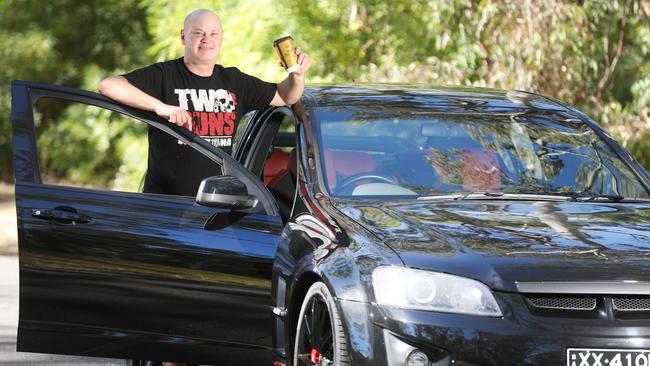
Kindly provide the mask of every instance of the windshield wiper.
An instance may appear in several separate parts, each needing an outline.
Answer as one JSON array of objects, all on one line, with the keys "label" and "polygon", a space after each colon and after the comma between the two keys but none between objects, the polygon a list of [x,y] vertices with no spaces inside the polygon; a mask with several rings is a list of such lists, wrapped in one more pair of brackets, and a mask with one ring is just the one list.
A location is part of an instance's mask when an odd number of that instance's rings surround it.
[{"label": "windshield wiper", "polygon": [[582,202],[587,202],[600,201],[604,200],[614,202],[650,202],[650,199],[633,197],[626,197],[621,195],[613,194],[588,194],[586,195],[575,195],[574,197],[575,201]]},{"label": "windshield wiper", "polygon": [[419,200],[462,200],[466,199],[471,198],[470,196],[488,197],[499,197],[504,195],[500,192],[463,192],[461,193],[449,194],[445,195],[423,196],[416,198]]},{"label": "windshield wiper", "polygon": [[625,199],[625,197],[621,195],[609,194],[595,194],[591,195],[582,195],[576,196],[574,197],[576,201],[583,202],[591,202],[597,200],[604,199],[609,201],[618,202],[624,199]]},{"label": "windshield wiper", "polygon": [[447,195],[429,196],[418,197],[417,200],[424,200],[428,201],[433,200],[474,200],[489,199],[512,200],[539,201],[557,201],[564,202],[572,200],[574,199],[568,196],[558,195],[528,194],[517,194],[498,192],[464,192],[460,193]]},{"label": "windshield wiper", "polygon": [[498,200],[531,201],[584,202],[592,202],[605,200],[611,202],[639,202],[650,203],[650,199],[626,197],[620,195],[610,194],[584,194],[565,192],[554,194],[538,194],[491,192],[464,192],[452,194],[429,196],[422,196],[417,198],[417,200],[425,201],[446,200],[485,200],[494,199]]},{"label": "windshield wiper", "polygon": [[489,197],[500,197],[504,196],[504,192],[497,192],[481,191],[477,191],[475,192],[465,192],[461,193],[461,197],[459,198],[460,200],[476,198]]}]

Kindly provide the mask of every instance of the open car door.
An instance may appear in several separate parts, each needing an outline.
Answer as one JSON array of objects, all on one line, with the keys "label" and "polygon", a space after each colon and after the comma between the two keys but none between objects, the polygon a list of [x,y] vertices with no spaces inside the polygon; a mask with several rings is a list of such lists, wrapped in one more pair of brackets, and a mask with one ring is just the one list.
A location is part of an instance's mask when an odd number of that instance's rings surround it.
[{"label": "open car door", "polygon": [[[152,114],[120,105],[96,93],[61,87],[17,81],[12,84],[12,116],[20,269],[20,308],[17,351],[134,359],[169,360],[226,365],[271,364],[272,321],[271,302],[271,274],[282,225],[275,202],[260,180],[223,152],[190,132],[168,123]],[[43,183],[39,139],[35,130],[34,106],[42,97],[89,105],[162,130],[222,165],[225,174],[235,176],[245,183],[249,193],[259,201],[255,208],[239,211],[198,205],[193,197],[164,195],[72,186],[65,183]]]}]

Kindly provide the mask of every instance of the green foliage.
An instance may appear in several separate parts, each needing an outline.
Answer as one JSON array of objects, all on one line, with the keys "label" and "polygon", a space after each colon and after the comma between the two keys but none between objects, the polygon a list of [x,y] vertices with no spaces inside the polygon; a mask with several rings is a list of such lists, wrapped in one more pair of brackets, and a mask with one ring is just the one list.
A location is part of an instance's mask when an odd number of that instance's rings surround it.
[{"label": "green foliage", "polygon": [[[57,84],[94,90],[99,80],[109,74],[148,62],[144,51],[151,43],[146,23],[145,9],[128,0],[95,0],[91,2],[72,0],[42,1],[38,0],[0,0],[0,76],[0,128],[3,132],[0,136],[0,179],[7,180],[13,179],[10,137],[10,84],[12,80],[27,80]],[[64,111],[51,109],[51,119]],[[85,136],[79,136],[81,143]]]},{"label": "green foliage", "polygon": [[45,113],[36,115],[36,127],[40,161],[42,165],[43,182],[54,183],[62,179],[71,184],[100,188],[109,188],[127,191],[137,191],[145,173],[147,153],[146,125],[111,111],[97,107],[65,102],[54,99],[39,99],[36,104],[36,111],[49,111],[54,104],[64,112],[55,117],[57,121],[50,121]]},{"label": "green foliage", "polygon": [[628,144],[627,148],[628,150],[638,162],[642,164],[648,171],[648,167],[650,167],[650,132],[646,132],[637,137]]},{"label": "green foliage", "polygon": [[[232,0],[182,1],[164,0],[146,0],[142,2],[98,0],[91,2],[64,0],[45,2],[37,0],[0,0],[0,86],[0,126],[5,133],[0,138],[0,175],[5,178],[10,177],[9,112],[9,80],[25,79],[93,89],[101,78],[162,60],[180,57],[183,49],[178,35],[188,11],[200,8],[212,9],[222,17],[224,31],[224,42],[219,62],[270,81],[279,81],[286,75],[277,65],[277,57],[272,47],[273,40],[290,33],[313,60],[308,82],[402,82],[467,85],[526,90],[541,93],[575,105],[601,123],[632,151],[635,157],[650,169],[648,138],[650,126],[650,2],[641,0],[532,0],[528,1],[466,0],[429,1],[419,0],[316,0],[312,1]],[[121,159],[117,150],[109,152],[117,162],[110,165],[129,176],[135,162]],[[101,142],[90,139],[78,148],[101,151]],[[70,111],[50,110],[52,120]],[[119,138],[124,140],[142,138],[126,134]],[[120,140],[115,146],[137,146]]]}]

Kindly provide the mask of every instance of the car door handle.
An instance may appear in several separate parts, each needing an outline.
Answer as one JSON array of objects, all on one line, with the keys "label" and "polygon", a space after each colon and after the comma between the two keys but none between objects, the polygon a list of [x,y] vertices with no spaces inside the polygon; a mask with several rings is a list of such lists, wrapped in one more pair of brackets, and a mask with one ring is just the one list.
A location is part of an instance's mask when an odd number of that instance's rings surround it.
[{"label": "car door handle", "polygon": [[91,218],[87,215],[79,214],[74,208],[63,206],[52,209],[32,209],[32,216],[36,218],[48,220],[67,224],[86,223],[90,222]]}]

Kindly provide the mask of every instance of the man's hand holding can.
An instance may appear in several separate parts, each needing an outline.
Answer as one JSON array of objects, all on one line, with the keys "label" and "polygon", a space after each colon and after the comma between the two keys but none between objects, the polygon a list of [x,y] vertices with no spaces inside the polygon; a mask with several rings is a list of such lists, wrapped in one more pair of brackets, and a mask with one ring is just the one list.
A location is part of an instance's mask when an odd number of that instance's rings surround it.
[{"label": "man's hand holding can", "polygon": [[310,66],[310,58],[304,53],[303,53],[299,47],[294,47],[293,37],[287,36],[274,41],[274,46],[280,59],[280,66],[284,68],[289,73],[298,76],[303,76]]}]

